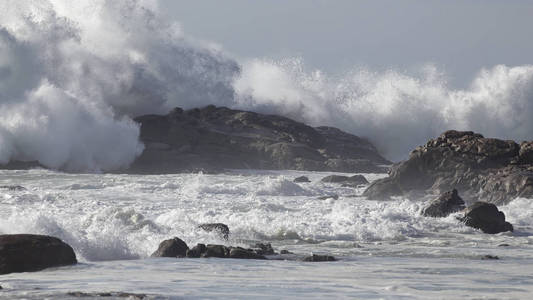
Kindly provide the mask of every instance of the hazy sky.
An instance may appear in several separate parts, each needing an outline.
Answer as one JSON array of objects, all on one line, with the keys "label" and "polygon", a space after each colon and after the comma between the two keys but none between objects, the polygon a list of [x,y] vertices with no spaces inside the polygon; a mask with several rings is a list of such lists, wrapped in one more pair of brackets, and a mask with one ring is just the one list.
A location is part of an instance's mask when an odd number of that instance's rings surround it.
[{"label": "hazy sky", "polygon": [[461,88],[482,68],[500,64],[512,66],[533,63],[533,1],[458,1],[453,0],[433,1],[375,1],[339,0],[335,1],[315,0],[276,0],[260,1],[238,0],[197,0],[193,1],[175,0],[163,0],[162,5],[169,17],[180,22],[186,34],[218,43],[228,52],[238,58],[265,57],[278,58],[296,56],[301,56],[308,67],[321,69],[330,73],[338,73],[356,66],[364,66],[379,70],[393,67],[404,71],[428,62],[434,63],[448,74],[452,83]]}]

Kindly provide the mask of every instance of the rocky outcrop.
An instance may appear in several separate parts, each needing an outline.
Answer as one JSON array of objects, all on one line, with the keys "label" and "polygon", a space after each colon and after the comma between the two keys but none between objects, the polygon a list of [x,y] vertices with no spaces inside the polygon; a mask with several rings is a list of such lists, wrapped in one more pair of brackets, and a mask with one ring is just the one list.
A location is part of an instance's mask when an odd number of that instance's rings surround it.
[{"label": "rocky outcrop", "polygon": [[197,227],[203,229],[204,231],[211,232],[213,231],[218,233],[223,239],[228,240],[230,232],[229,228],[226,224],[220,223],[203,223],[205,224],[201,224]]},{"label": "rocky outcrop", "polygon": [[494,234],[509,231],[513,232],[513,227],[510,223],[505,221],[505,216],[503,212],[499,211],[495,205],[491,203],[481,202],[477,202],[465,209],[465,213],[462,220],[466,225],[481,230],[485,233]]},{"label": "rocky outcrop", "polygon": [[158,249],[150,257],[185,257],[187,252],[189,249],[186,243],[182,240],[176,237],[162,241],[159,245]]},{"label": "rocky outcrop", "polygon": [[18,185],[2,185],[1,187],[0,185],[0,189],[2,189],[10,191],[25,191],[26,189],[25,187]]},{"label": "rocky outcrop", "polygon": [[364,193],[368,198],[380,200],[397,195],[424,194],[439,194],[448,190],[457,189],[468,199],[481,200],[497,204],[506,203],[517,197],[533,197],[533,147],[532,142],[525,142],[519,145],[513,141],[490,138],[484,138],[482,135],[467,131],[463,132],[451,130],[444,133],[437,138],[430,140],[423,146],[417,148],[412,152],[407,160],[394,165],[389,172],[389,176],[372,183]]},{"label": "rocky outcrop", "polygon": [[383,158],[369,141],[331,127],[312,127],[284,117],[237,110],[211,105],[200,109],[183,110],[178,107],[166,115],[145,115],[135,119],[141,126],[141,139],[145,146],[144,152],[127,171],[131,173],[169,173],[200,170],[215,171],[227,168],[234,169],[286,169],[320,171],[357,172],[386,172],[382,165],[391,163]]},{"label": "rocky outcrop", "polygon": [[116,299],[125,298],[131,300],[151,299],[154,297],[149,297],[149,295],[136,293],[122,292],[81,292],[78,291],[74,292],[67,292],[65,299],[74,298],[79,298],[84,299],[91,298],[95,298],[99,299],[104,298]]},{"label": "rocky outcrop", "polygon": [[331,175],[325,177],[321,179],[321,182],[332,183],[337,183],[342,184],[342,186],[356,187],[357,186],[369,183],[363,175],[355,175],[350,177],[346,176],[336,175]]},{"label": "rocky outcrop", "polygon": [[422,210],[422,215],[429,217],[445,217],[453,213],[463,210],[465,207],[465,203],[459,195],[456,189],[446,192],[441,195],[436,199],[435,199],[427,206]]},{"label": "rocky outcrop", "polygon": [[[212,244],[207,245],[200,243],[189,249],[187,245],[177,237],[173,239],[164,241],[160,244],[159,249],[151,256],[156,257],[176,257],[199,258],[217,258],[252,259],[295,260],[315,262],[322,261],[333,261],[337,260],[333,256],[325,255],[315,255],[307,256],[295,254],[286,250],[282,250],[280,254],[276,253],[270,243],[256,243],[253,247],[249,248],[238,247]],[[182,242],[184,247],[180,247],[179,255],[177,250],[167,251],[168,255],[154,255],[157,253],[163,253],[162,249],[177,248],[170,245],[181,245]],[[184,255],[180,254],[182,249],[186,249]]]},{"label": "rocky outcrop", "polygon": [[16,272],[23,272],[38,271],[46,268],[70,265],[78,263],[73,249],[70,246],[59,239],[54,237],[41,235],[23,234],[14,234],[12,235],[0,235],[0,274],[4,274]]},{"label": "rocky outcrop", "polygon": [[198,244],[188,251],[186,256],[190,258],[197,258],[201,257],[206,258],[212,257],[221,258],[250,259],[267,259],[263,254],[258,252],[254,249],[248,249],[240,247],[230,247],[222,245],[211,245]]},{"label": "rocky outcrop", "polygon": [[314,254],[310,256],[308,256],[303,258],[303,261],[310,262],[314,262],[331,261],[336,261],[336,260],[333,256],[323,255],[318,255]]},{"label": "rocky outcrop", "polygon": [[298,176],[300,177],[296,177],[293,181],[293,182],[298,183],[306,183],[311,182],[308,177],[304,176]]}]

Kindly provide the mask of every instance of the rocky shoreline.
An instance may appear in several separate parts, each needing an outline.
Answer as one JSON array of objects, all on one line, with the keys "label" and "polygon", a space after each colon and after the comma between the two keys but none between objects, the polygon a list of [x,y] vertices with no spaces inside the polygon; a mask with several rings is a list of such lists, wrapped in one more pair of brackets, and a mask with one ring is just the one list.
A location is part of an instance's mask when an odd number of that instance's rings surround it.
[{"label": "rocky shoreline", "polygon": [[438,195],[446,191],[456,189],[470,201],[484,201],[496,204],[504,204],[518,197],[533,198],[533,142],[523,142],[519,144],[513,141],[490,138],[486,138],[479,134],[469,131],[459,131],[449,130],[412,151],[408,159],[396,164],[390,169],[388,177],[374,182],[365,190],[364,195],[370,199],[385,200],[393,196],[409,196],[417,198],[427,195]]}]

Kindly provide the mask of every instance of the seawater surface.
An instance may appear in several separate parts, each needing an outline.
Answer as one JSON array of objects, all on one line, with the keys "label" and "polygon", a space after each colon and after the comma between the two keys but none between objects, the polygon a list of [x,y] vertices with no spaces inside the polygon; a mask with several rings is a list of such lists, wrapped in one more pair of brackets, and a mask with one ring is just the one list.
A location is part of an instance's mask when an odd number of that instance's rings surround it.
[{"label": "seawater surface", "polygon": [[[74,266],[48,269],[40,272],[0,275],[0,298],[69,298],[68,292],[122,292],[143,293],[155,298],[325,298],[400,299],[529,299],[533,293],[533,199],[517,199],[500,208],[515,227],[515,232],[489,235],[461,224],[454,215],[444,218],[426,218],[419,214],[425,202],[397,197],[390,201],[373,201],[360,196],[366,186],[351,188],[332,183],[321,183],[320,179],[332,173],[313,172],[236,170],[217,175],[195,174],[152,175],[148,176],[107,174],[69,174],[44,170],[0,171],[0,185],[21,185],[27,189],[22,191],[0,190],[0,234],[26,233],[45,234],[59,237],[73,247],[80,263]],[[258,242],[270,242],[277,251],[284,249],[300,254],[331,254],[339,261],[315,263],[285,260],[186,259],[148,258],[160,242],[174,236],[179,237],[192,246],[198,243],[215,243],[248,247]],[[221,222],[230,226],[231,234],[228,242],[216,234],[202,231],[196,227],[204,222]],[[311,183],[294,183],[292,179],[302,175],[309,176]],[[370,182],[385,175],[379,174],[363,174]],[[481,260],[484,255],[496,255],[500,260]]]}]

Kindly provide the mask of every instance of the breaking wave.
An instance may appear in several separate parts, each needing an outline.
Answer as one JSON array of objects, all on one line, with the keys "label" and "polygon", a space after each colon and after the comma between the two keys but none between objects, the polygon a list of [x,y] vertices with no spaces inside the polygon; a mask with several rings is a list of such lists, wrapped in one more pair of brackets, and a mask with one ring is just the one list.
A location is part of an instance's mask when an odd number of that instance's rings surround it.
[{"label": "breaking wave", "polygon": [[488,136],[521,140],[532,139],[533,118],[533,65],[511,67],[500,65],[481,70],[467,89],[455,89],[448,84],[445,75],[431,63],[413,73],[392,69],[381,73],[359,67],[345,74],[332,75],[316,70],[307,70],[303,61],[297,58],[275,61],[267,59],[253,59],[237,62],[209,43],[186,36],[179,25],[162,19],[156,1],[68,1],[56,0],[21,1],[9,0],[0,2],[0,164],[14,160],[35,160],[48,167],[69,170],[103,171],[126,167],[142,152],[143,146],[139,140],[139,126],[130,118],[149,113],[164,113],[176,106],[189,108],[212,104],[269,113],[277,113],[314,125],[331,125],[370,139],[384,155],[393,160],[401,159],[415,146],[447,129],[473,130]]}]

